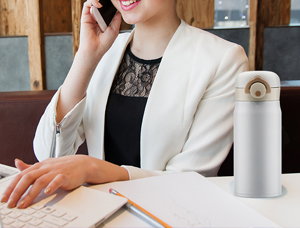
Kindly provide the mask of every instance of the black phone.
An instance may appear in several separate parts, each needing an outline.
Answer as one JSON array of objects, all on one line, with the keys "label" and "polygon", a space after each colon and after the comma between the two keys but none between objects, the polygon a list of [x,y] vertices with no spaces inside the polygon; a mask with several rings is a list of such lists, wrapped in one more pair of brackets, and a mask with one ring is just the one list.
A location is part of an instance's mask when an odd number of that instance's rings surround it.
[{"label": "black phone", "polygon": [[103,33],[110,24],[113,18],[117,11],[117,10],[112,3],[111,0],[99,0],[99,1],[102,5],[101,9],[100,7],[99,9],[93,6],[90,8],[90,12],[93,17],[97,22]]}]

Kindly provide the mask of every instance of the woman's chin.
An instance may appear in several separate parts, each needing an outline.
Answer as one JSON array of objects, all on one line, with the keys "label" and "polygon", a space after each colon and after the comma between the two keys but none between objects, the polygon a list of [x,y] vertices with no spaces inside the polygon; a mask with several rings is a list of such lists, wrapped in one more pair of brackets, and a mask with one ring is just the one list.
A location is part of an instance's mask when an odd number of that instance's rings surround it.
[{"label": "woman's chin", "polygon": [[124,22],[125,22],[130,25],[134,25],[140,22],[136,17],[127,17],[122,15],[123,17]]}]

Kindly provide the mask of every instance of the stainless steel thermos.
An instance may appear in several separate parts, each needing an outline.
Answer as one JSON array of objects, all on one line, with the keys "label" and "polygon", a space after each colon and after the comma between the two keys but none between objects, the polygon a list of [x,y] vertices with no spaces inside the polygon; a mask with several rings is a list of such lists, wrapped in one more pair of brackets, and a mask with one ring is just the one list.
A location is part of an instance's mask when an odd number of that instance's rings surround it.
[{"label": "stainless steel thermos", "polygon": [[241,73],[237,78],[236,83],[236,104],[234,114],[234,195],[244,197],[273,197],[281,195],[282,188],[281,183],[281,110],[279,101],[280,93],[280,80],[277,74],[267,71],[250,71]]}]

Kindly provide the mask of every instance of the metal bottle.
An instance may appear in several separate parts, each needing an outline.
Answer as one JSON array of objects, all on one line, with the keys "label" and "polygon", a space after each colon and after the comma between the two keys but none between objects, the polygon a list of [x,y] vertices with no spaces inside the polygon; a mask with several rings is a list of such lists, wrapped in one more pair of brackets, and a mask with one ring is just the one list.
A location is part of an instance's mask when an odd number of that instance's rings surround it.
[{"label": "metal bottle", "polygon": [[281,181],[281,111],[279,99],[280,95],[280,80],[277,74],[267,71],[250,71],[242,73],[237,77],[236,84],[236,104],[234,114],[234,195],[242,197],[273,197],[281,195],[282,190]]}]

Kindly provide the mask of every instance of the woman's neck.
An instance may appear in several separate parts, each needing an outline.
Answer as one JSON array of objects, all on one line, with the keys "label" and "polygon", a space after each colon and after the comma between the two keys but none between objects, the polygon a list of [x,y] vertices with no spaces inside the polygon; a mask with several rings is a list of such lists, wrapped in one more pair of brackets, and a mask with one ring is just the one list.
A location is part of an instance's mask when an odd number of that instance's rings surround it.
[{"label": "woman's neck", "polygon": [[136,24],[135,29],[134,35],[133,39],[131,43],[131,52],[136,56],[142,59],[148,59],[146,60],[155,59],[162,57],[167,46],[177,29],[181,22],[177,15],[174,15],[165,15],[165,17],[154,21]]}]

